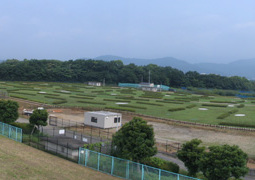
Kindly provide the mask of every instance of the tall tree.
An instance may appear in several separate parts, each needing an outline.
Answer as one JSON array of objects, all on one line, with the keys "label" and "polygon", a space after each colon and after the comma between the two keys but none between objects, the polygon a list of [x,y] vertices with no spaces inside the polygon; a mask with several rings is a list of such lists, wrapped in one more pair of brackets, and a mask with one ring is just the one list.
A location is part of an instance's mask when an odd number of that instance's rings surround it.
[{"label": "tall tree", "polygon": [[208,180],[227,180],[231,177],[235,177],[237,179],[243,176],[248,172],[248,168],[246,166],[248,156],[237,146],[224,145],[222,146],[213,146],[209,147],[210,152],[206,152],[202,159],[201,158],[200,168],[204,175]]},{"label": "tall tree", "polygon": [[183,144],[181,150],[178,151],[177,156],[179,159],[183,161],[185,165],[188,169],[189,175],[194,176],[195,176],[198,171],[199,173],[199,169],[200,161],[204,153],[205,149],[206,148],[202,146],[198,146],[200,145],[202,141],[198,139],[194,139],[190,141]]},{"label": "tall tree", "polygon": [[30,124],[35,125],[36,125],[39,130],[40,125],[41,126],[45,126],[47,125],[48,113],[46,110],[42,110],[36,109],[36,111],[35,109],[29,119]]},{"label": "tall tree", "polygon": [[113,144],[113,155],[138,162],[143,159],[149,157],[154,156],[157,152],[157,148],[155,147],[155,143],[153,127],[147,124],[147,122],[141,118],[137,117],[134,117],[131,121],[125,124],[124,125],[117,133],[113,135],[112,146]]},{"label": "tall tree", "polygon": [[18,114],[18,110],[19,106],[17,102],[9,100],[5,101],[7,100],[0,100],[0,121],[6,123],[11,123],[16,121],[19,115]]}]

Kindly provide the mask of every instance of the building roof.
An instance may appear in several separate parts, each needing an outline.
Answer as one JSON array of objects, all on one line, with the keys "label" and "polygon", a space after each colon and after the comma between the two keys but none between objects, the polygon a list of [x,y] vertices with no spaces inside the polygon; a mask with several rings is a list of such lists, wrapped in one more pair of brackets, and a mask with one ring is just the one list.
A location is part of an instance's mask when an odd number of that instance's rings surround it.
[{"label": "building roof", "polygon": [[116,116],[116,115],[120,116],[122,114],[108,111],[91,111],[93,112],[89,112],[87,113],[99,115],[110,116]]}]

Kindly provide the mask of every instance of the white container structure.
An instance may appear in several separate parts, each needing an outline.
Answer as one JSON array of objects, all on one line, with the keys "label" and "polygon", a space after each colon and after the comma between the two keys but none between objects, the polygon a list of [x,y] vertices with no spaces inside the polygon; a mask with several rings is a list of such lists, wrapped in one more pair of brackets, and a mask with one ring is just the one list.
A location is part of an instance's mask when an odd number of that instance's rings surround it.
[{"label": "white container structure", "polygon": [[121,126],[122,118],[122,114],[113,112],[103,111],[95,111],[93,112],[85,112],[85,117],[84,124],[105,129],[110,128],[117,128],[117,129]]}]

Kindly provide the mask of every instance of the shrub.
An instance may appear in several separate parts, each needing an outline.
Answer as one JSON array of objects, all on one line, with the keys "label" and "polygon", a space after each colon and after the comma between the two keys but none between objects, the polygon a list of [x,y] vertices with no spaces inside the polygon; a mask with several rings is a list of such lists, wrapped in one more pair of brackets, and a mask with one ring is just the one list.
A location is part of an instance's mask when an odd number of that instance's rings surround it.
[{"label": "shrub", "polygon": [[232,110],[222,114],[221,115],[216,118],[218,119],[223,119],[229,116],[234,113],[238,112],[238,109],[234,109]]},{"label": "shrub", "polygon": [[164,106],[161,104],[152,103],[146,102],[142,102],[138,101],[135,103],[139,104],[143,104],[157,106]]},{"label": "shrub", "polygon": [[20,128],[21,128],[23,133],[26,134],[31,134],[32,131],[34,126],[28,123],[24,123],[12,122],[14,123],[10,123],[10,125]]},{"label": "shrub", "polygon": [[132,101],[125,100],[111,99],[104,99],[102,100],[106,101],[119,102],[119,101],[124,102],[130,102]]},{"label": "shrub", "polygon": [[92,97],[97,97],[95,95],[91,95],[81,94],[76,94],[79,96]]},{"label": "shrub", "polygon": [[255,125],[249,124],[238,123],[226,122],[220,122],[219,125],[230,126],[240,127],[249,128],[255,128]]},{"label": "shrub", "polygon": [[111,109],[123,111],[135,112],[135,109],[128,108],[118,107],[107,106],[107,107],[104,108],[107,109]]},{"label": "shrub", "polygon": [[202,106],[206,106],[217,107],[227,107],[227,105],[219,104],[211,104],[207,103],[209,104],[202,104]]},{"label": "shrub", "polygon": [[91,100],[95,98],[91,97],[87,97],[75,96],[74,96],[68,96],[71,98],[86,99],[91,99]]},{"label": "shrub", "polygon": [[101,102],[87,101],[76,101],[80,103],[94,104],[102,105],[106,105],[106,103]]},{"label": "shrub", "polygon": [[242,108],[246,105],[243,104],[239,104],[241,105],[237,105],[237,108]]},{"label": "shrub", "polygon": [[181,107],[177,108],[171,108],[167,110],[173,112],[174,111],[178,111],[185,110],[185,108]]},{"label": "shrub", "polygon": [[67,100],[58,100],[56,101],[55,101],[51,104],[62,104],[67,103]]},{"label": "shrub", "polygon": [[227,101],[222,101],[216,100],[212,100],[209,102],[218,103],[228,103],[235,104],[237,102]]},{"label": "shrub", "polygon": [[191,105],[187,105],[186,108],[191,108],[196,107],[196,104],[189,104]]},{"label": "shrub", "polygon": [[169,161],[167,161],[157,157],[149,157],[151,158],[147,158],[142,161],[143,164],[154,167],[169,171],[177,173],[179,172],[179,166],[176,164]]},{"label": "shrub", "polygon": [[131,108],[140,109],[148,109],[146,107],[138,106],[125,104],[121,104],[118,106]]}]

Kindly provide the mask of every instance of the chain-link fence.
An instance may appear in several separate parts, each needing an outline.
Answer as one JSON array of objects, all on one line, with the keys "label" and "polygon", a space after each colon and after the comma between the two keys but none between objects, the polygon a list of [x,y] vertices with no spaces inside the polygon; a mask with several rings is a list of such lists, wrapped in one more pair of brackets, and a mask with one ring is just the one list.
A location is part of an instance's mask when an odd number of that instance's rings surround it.
[{"label": "chain-link fence", "polygon": [[153,180],[157,179],[162,180],[198,180],[198,179],[167,171],[149,166],[131,161],[107,155],[97,152],[82,148],[79,148],[79,159],[78,163],[81,165],[92,168],[96,170],[122,178],[136,180]]},{"label": "chain-link fence", "polygon": [[0,122],[0,135],[2,135],[14,140],[20,142],[22,142],[22,129],[20,128],[15,127],[8,124],[7,124]]}]

